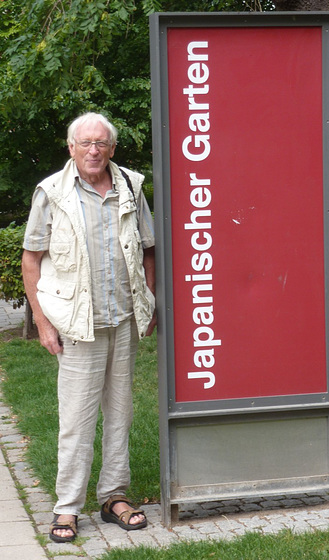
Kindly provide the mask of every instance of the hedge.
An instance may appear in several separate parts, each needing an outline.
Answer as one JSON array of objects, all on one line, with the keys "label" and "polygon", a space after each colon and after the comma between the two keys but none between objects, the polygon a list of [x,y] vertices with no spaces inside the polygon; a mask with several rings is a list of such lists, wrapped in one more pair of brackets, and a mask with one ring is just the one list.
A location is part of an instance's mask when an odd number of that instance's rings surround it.
[{"label": "hedge", "polygon": [[12,303],[14,309],[22,306],[25,302],[25,293],[21,270],[22,246],[26,224],[16,226],[14,221],[8,227],[0,229],[0,298]]}]

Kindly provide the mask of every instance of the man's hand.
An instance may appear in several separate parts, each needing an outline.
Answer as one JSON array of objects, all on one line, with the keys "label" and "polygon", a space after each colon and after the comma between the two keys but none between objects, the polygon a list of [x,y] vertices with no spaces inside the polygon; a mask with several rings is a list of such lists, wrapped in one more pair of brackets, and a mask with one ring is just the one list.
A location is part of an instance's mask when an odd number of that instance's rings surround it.
[{"label": "man's hand", "polygon": [[[144,255],[143,264],[145,272],[146,284],[155,297],[155,247],[151,247],[144,250]],[[149,325],[145,336],[151,336],[155,327],[157,323],[157,316],[155,310],[152,319]]]},{"label": "man's hand", "polygon": [[155,327],[157,324],[157,318],[156,311],[154,311],[152,319],[150,323],[146,332],[145,336],[151,336],[153,332]]},{"label": "man's hand", "polygon": [[42,346],[44,346],[50,353],[54,355],[63,352],[63,346],[60,339],[58,332],[52,324],[44,317],[43,321],[36,323],[38,328],[40,342]]}]

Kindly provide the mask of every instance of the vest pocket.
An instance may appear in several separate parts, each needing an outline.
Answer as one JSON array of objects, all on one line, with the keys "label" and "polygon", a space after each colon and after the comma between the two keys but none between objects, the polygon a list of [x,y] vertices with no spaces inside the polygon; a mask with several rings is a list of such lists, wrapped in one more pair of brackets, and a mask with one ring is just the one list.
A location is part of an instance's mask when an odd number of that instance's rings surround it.
[{"label": "vest pocket", "polygon": [[77,267],[74,257],[75,251],[75,241],[73,236],[71,240],[65,240],[51,241],[49,249],[49,254],[54,267],[59,271],[65,272],[70,271],[75,271]]},{"label": "vest pocket", "polygon": [[67,333],[70,326],[74,310],[74,302],[75,284],[70,282],[64,282],[48,276],[42,276],[37,285],[38,290],[37,295],[40,305],[44,314],[57,330],[61,333]]}]

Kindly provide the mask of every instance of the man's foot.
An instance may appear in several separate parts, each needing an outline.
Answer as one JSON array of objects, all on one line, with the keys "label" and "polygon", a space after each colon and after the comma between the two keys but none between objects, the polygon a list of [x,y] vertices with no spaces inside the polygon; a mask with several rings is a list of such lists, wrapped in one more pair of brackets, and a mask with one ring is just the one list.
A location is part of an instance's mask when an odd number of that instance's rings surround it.
[{"label": "man's foot", "polygon": [[111,511],[116,515],[119,517],[123,513],[127,511],[132,514],[133,514],[130,518],[129,524],[133,525],[138,525],[139,523],[143,523],[146,519],[144,513],[139,513],[137,512],[142,510],[137,510],[127,503],[123,502],[117,502],[112,505]]},{"label": "man's foot", "polygon": [[135,509],[130,502],[125,496],[112,496],[102,507],[101,512],[101,516],[104,521],[118,524],[122,528],[126,530],[135,530],[143,528],[147,526],[147,520],[143,510]]},{"label": "man's foot", "polygon": [[49,531],[49,538],[55,542],[59,543],[66,542],[72,542],[76,538],[77,534],[77,524],[78,526],[77,516],[73,515],[65,514],[55,514],[53,521],[50,526]]}]

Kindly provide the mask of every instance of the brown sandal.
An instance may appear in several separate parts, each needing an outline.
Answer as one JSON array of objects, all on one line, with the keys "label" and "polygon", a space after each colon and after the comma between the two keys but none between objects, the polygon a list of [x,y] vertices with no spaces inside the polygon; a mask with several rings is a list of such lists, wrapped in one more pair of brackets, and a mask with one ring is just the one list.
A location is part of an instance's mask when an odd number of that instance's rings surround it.
[{"label": "brown sandal", "polygon": [[[147,520],[144,511],[140,509],[135,509],[131,502],[126,496],[122,495],[116,495],[109,498],[106,503],[102,505],[101,512],[101,519],[107,523],[116,523],[122,528],[128,531],[141,529],[147,526]],[[112,509],[113,505],[119,502],[123,502],[134,508],[133,511],[127,510],[123,511],[120,515],[115,514]],[[130,521],[133,516],[139,515],[140,514],[144,515],[144,520],[139,523],[135,524],[131,524]]]},{"label": "brown sandal", "polygon": [[[77,536],[78,518],[77,516],[74,516],[74,520],[67,522],[58,522],[58,518],[60,517],[60,514],[55,514],[52,522],[49,528],[49,538],[55,542],[58,543],[70,542],[74,541]],[[65,530],[71,530],[73,534],[67,537],[61,537],[54,534],[54,530]]]}]

